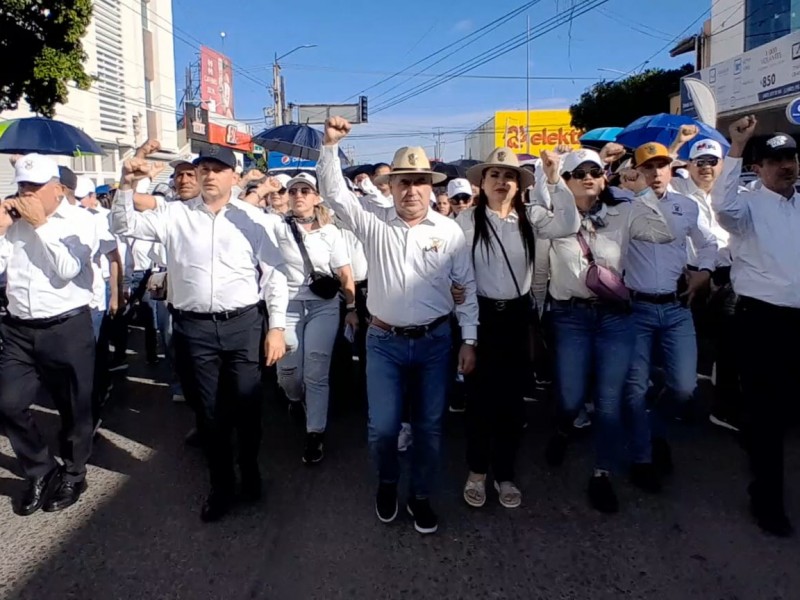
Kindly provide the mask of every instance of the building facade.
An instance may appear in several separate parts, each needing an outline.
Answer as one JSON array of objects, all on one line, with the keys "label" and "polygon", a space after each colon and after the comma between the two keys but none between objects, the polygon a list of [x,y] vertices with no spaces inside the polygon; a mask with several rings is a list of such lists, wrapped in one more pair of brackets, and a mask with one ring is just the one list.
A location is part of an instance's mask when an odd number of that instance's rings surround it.
[{"label": "building facade", "polygon": [[[94,0],[92,20],[82,41],[87,57],[86,70],[95,80],[89,90],[79,90],[71,86],[67,103],[56,108],[56,119],[67,122],[85,131],[105,150],[104,156],[58,157],[60,163],[70,166],[75,172],[88,175],[98,184],[117,182],[122,160],[148,138],[159,139],[165,149],[178,150],[176,126],[176,95],[171,0]],[[0,160],[0,193],[7,194],[14,188],[10,183],[12,172],[8,160]],[[0,113],[0,120],[20,118],[32,115],[24,101],[18,110]]]}]

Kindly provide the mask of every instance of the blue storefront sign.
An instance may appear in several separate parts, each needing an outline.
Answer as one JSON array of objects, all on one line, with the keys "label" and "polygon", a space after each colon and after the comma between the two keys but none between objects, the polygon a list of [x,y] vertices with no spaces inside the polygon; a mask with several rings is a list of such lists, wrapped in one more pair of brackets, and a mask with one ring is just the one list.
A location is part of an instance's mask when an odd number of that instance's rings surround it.
[{"label": "blue storefront sign", "polygon": [[269,170],[284,168],[308,168],[313,169],[316,165],[316,161],[306,160],[288,156],[277,152],[269,152],[268,163]]}]

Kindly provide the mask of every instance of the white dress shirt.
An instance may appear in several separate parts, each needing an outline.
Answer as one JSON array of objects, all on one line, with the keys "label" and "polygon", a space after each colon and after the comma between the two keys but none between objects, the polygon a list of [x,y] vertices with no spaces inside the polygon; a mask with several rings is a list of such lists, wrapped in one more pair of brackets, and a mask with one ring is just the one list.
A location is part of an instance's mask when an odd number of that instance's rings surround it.
[{"label": "white dress shirt", "polygon": [[731,272],[731,277],[734,290],[737,294],[757,299],[778,306],[800,308],[800,197],[796,192],[790,200],[763,187],[752,191],[739,191],[739,178],[743,160],[729,157],[725,159],[723,174],[712,193],[712,205],[720,225],[731,234],[731,242],[735,248]]},{"label": "white dress shirt", "polygon": [[366,257],[363,246],[353,233],[346,229],[340,229],[348,251],[354,282],[359,283],[368,280],[368,266]]},{"label": "white dress shirt", "polygon": [[[336,146],[323,146],[317,168],[317,175],[321,194],[333,207],[337,215],[363,244],[370,272],[369,289],[367,304],[370,313],[390,325],[400,327],[425,325],[455,310],[462,330],[462,339],[477,339],[478,311],[474,274],[471,258],[461,229],[453,220],[443,216],[430,209],[422,222],[412,227],[398,217],[394,208],[365,210],[355,195],[346,188]],[[467,300],[456,307],[451,294],[451,286],[454,282],[465,287]]]},{"label": "white dress shirt", "polygon": [[64,202],[48,218],[46,223],[34,229],[26,220],[17,219],[0,238],[0,270],[7,273],[8,312],[18,319],[40,319],[54,317],[74,309],[89,305],[93,296],[93,281],[92,256],[97,246],[93,224],[90,220],[80,219],[72,210],[80,210]]},{"label": "white dress shirt", "polygon": [[[622,276],[625,259],[631,240],[637,240],[656,244],[671,243],[674,238],[656,197],[652,190],[629,202],[625,201],[604,207],[601,212],[605,227],[596,227],[593,233],[581,227],[581,233],[592,252],[596,263]],[[584,254],[576,235],[550,240],[548,252],[549,260],[549,289],[551,297],[556,300],[568,300],[572,298],[592,298],[596,296],[585,284],[589,263]],[[555,186],[547,184],[547,193],[554,205],[563,204],[567,198],[574,204],[574,196],[562,180]],[[542,285],[540,281],[535,284],[538,296]],[[538,277],[542,276],[542,269],[537,269]]]},{"label": "white dress shirt", "polygon": [[[298,229],[303,237],[303,241],[315,272],[336,276],[336,270],[350,264],[349,254],[341,232],[332,224],[327,224],[316,230],[306,231],[298,223]],[[281,220],[275,227],[274,232],[285,263],[289,294],[289,300],[321,300],[308,287],[310,273],[306,270],[301,253],[289,226],[285,221]]]},{"label": "white dress shirt", "polygon": [[[481,242],[474,246],[475,227],[474,222],[475,207],[471,207],[461,212],[456,220],[464,231],[467,245],[474,260],[477,295],[498,300],[510,300],[526,294],[531,290],[533,270],[533,263],[526,253],[524,241],[520,233],[518,215],[514,210],[504,219],[496,212],[486,207],[487,222],[492,225],[488,229],[489,249]],[[556,238],[574,234],[580,226],[580,217],[571,194],[557,194],[552,196],[552,211],[538,205],[530,205],[526,210],[536,238]],[[513,270],[512,276],[493,231],[499,236]],[[520,288],[515,287],[514,277]]]},{"label": "white dress shirt", "polygon": [[200,197],[184,202],[169,202],[164,210],[138,213],[134,210],[132,190],[118,193],[112,211],[112,229],[116,234],[164,244],[170,281],[170,300],[176,309],[202,313],[216,313],[233,310],[255,304],[263,297],[266,301],[271,328],[284,327],[288,290],[283,260],[270,226],[265,223],[265,213],[243,201],[232,199],[216,214],[210,211]]},{"label": "white dress shirt", "polygon": [[[689,178],[673,178],[669,188],[676,193],[684,195],[696,201],[700,211],[700,218],[703,219],[708,228],[714,235],[717,240],[719,249],[715,267],[727,267],[731,265],[730,249],[728,248],[729,234],[718,222],[711,206],[711,194],[704,191],[695,184],[693,180]],[[698,266],[698,256],[691,238],[688,243],[688,265]]]},{"label": "white dress shirt", "polygon": [[674,239],[670,243],[662,244],[632,239],[629,244],[624,263],[625,283],[631,290],[651,294],[667,294],[676,292],[679,279],[684,272],[688,257],[687,240],[691,238],[697,253],[697,268],[714,271],[718,250],[717,241],[701,217],[697,202],[683,195],[667,192],[658,202],[661,211],[665,215]]}]

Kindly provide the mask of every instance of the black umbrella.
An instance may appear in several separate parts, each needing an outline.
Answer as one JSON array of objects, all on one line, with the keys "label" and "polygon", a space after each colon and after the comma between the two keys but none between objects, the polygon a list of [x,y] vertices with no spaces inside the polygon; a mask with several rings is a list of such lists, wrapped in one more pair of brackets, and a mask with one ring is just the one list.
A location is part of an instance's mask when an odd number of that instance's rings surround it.
[{"label": "black umbrella", "polygon": [[22,154],[35,153],[53,155],[76,156],[91,154],[103,155],[104,151],[94,140],[81,130],[67,123],[43,117],[32,117],[0,123],[0,153],[9,154]]},{"label": "black umbrella", "polygon": [[433,167],[434,172],[445,174],[447,176],[448,180],[458,178],[466,178],[466,171],[471,167],[480,163],[480,161],[471,159],[462,159],[448,163],[436,163]]},{"label": "black umbrella", "polygon": [[[279,152],[288,156],[315,161],[319,159],[323,138],[322,132],[306,125],[284,125],[265,130],[253,137],[254,141],[269,151]],[[339,155],[343,163],[348,164],[349,160],[340,148]]]},{"label": "black umbrella", "polygon": [[374,165],[370,164],[364,164],[343,168],[343,175],[349,179],[354,180],[357,176],[361,174],[365,174],[370,175],[374,170]]}]

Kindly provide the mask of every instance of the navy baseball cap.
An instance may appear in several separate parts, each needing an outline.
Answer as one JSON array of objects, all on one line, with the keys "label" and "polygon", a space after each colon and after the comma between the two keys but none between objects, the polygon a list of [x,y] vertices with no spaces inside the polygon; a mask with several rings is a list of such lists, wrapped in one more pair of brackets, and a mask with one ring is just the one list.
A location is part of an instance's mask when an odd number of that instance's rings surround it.
[{"label": "navy baseball cap", "polygon": [[68,189],[74,192],[77,187],[77,176],[72,170],[65,166],[59,166],[59,178],[62,185]]},{"label": "navy baseball cap", "polygon": [[221,163],[231,169],[236,169],[237,165],[237,161],[234,152],[229,148],[216,145],[213,145],[208,147],[203,148],[199,154],[198,158],[193,161],[193,165],[199,165],[201,162],[211,160]]},{"label": "navy baseball cap", "polygon": [[757,162],[770,158],[781,158],[783,157],[797,155],[797,145],[793,137],[787,133],[776,132],[763,138],[756,143],[754,147],[754,157]]}]

